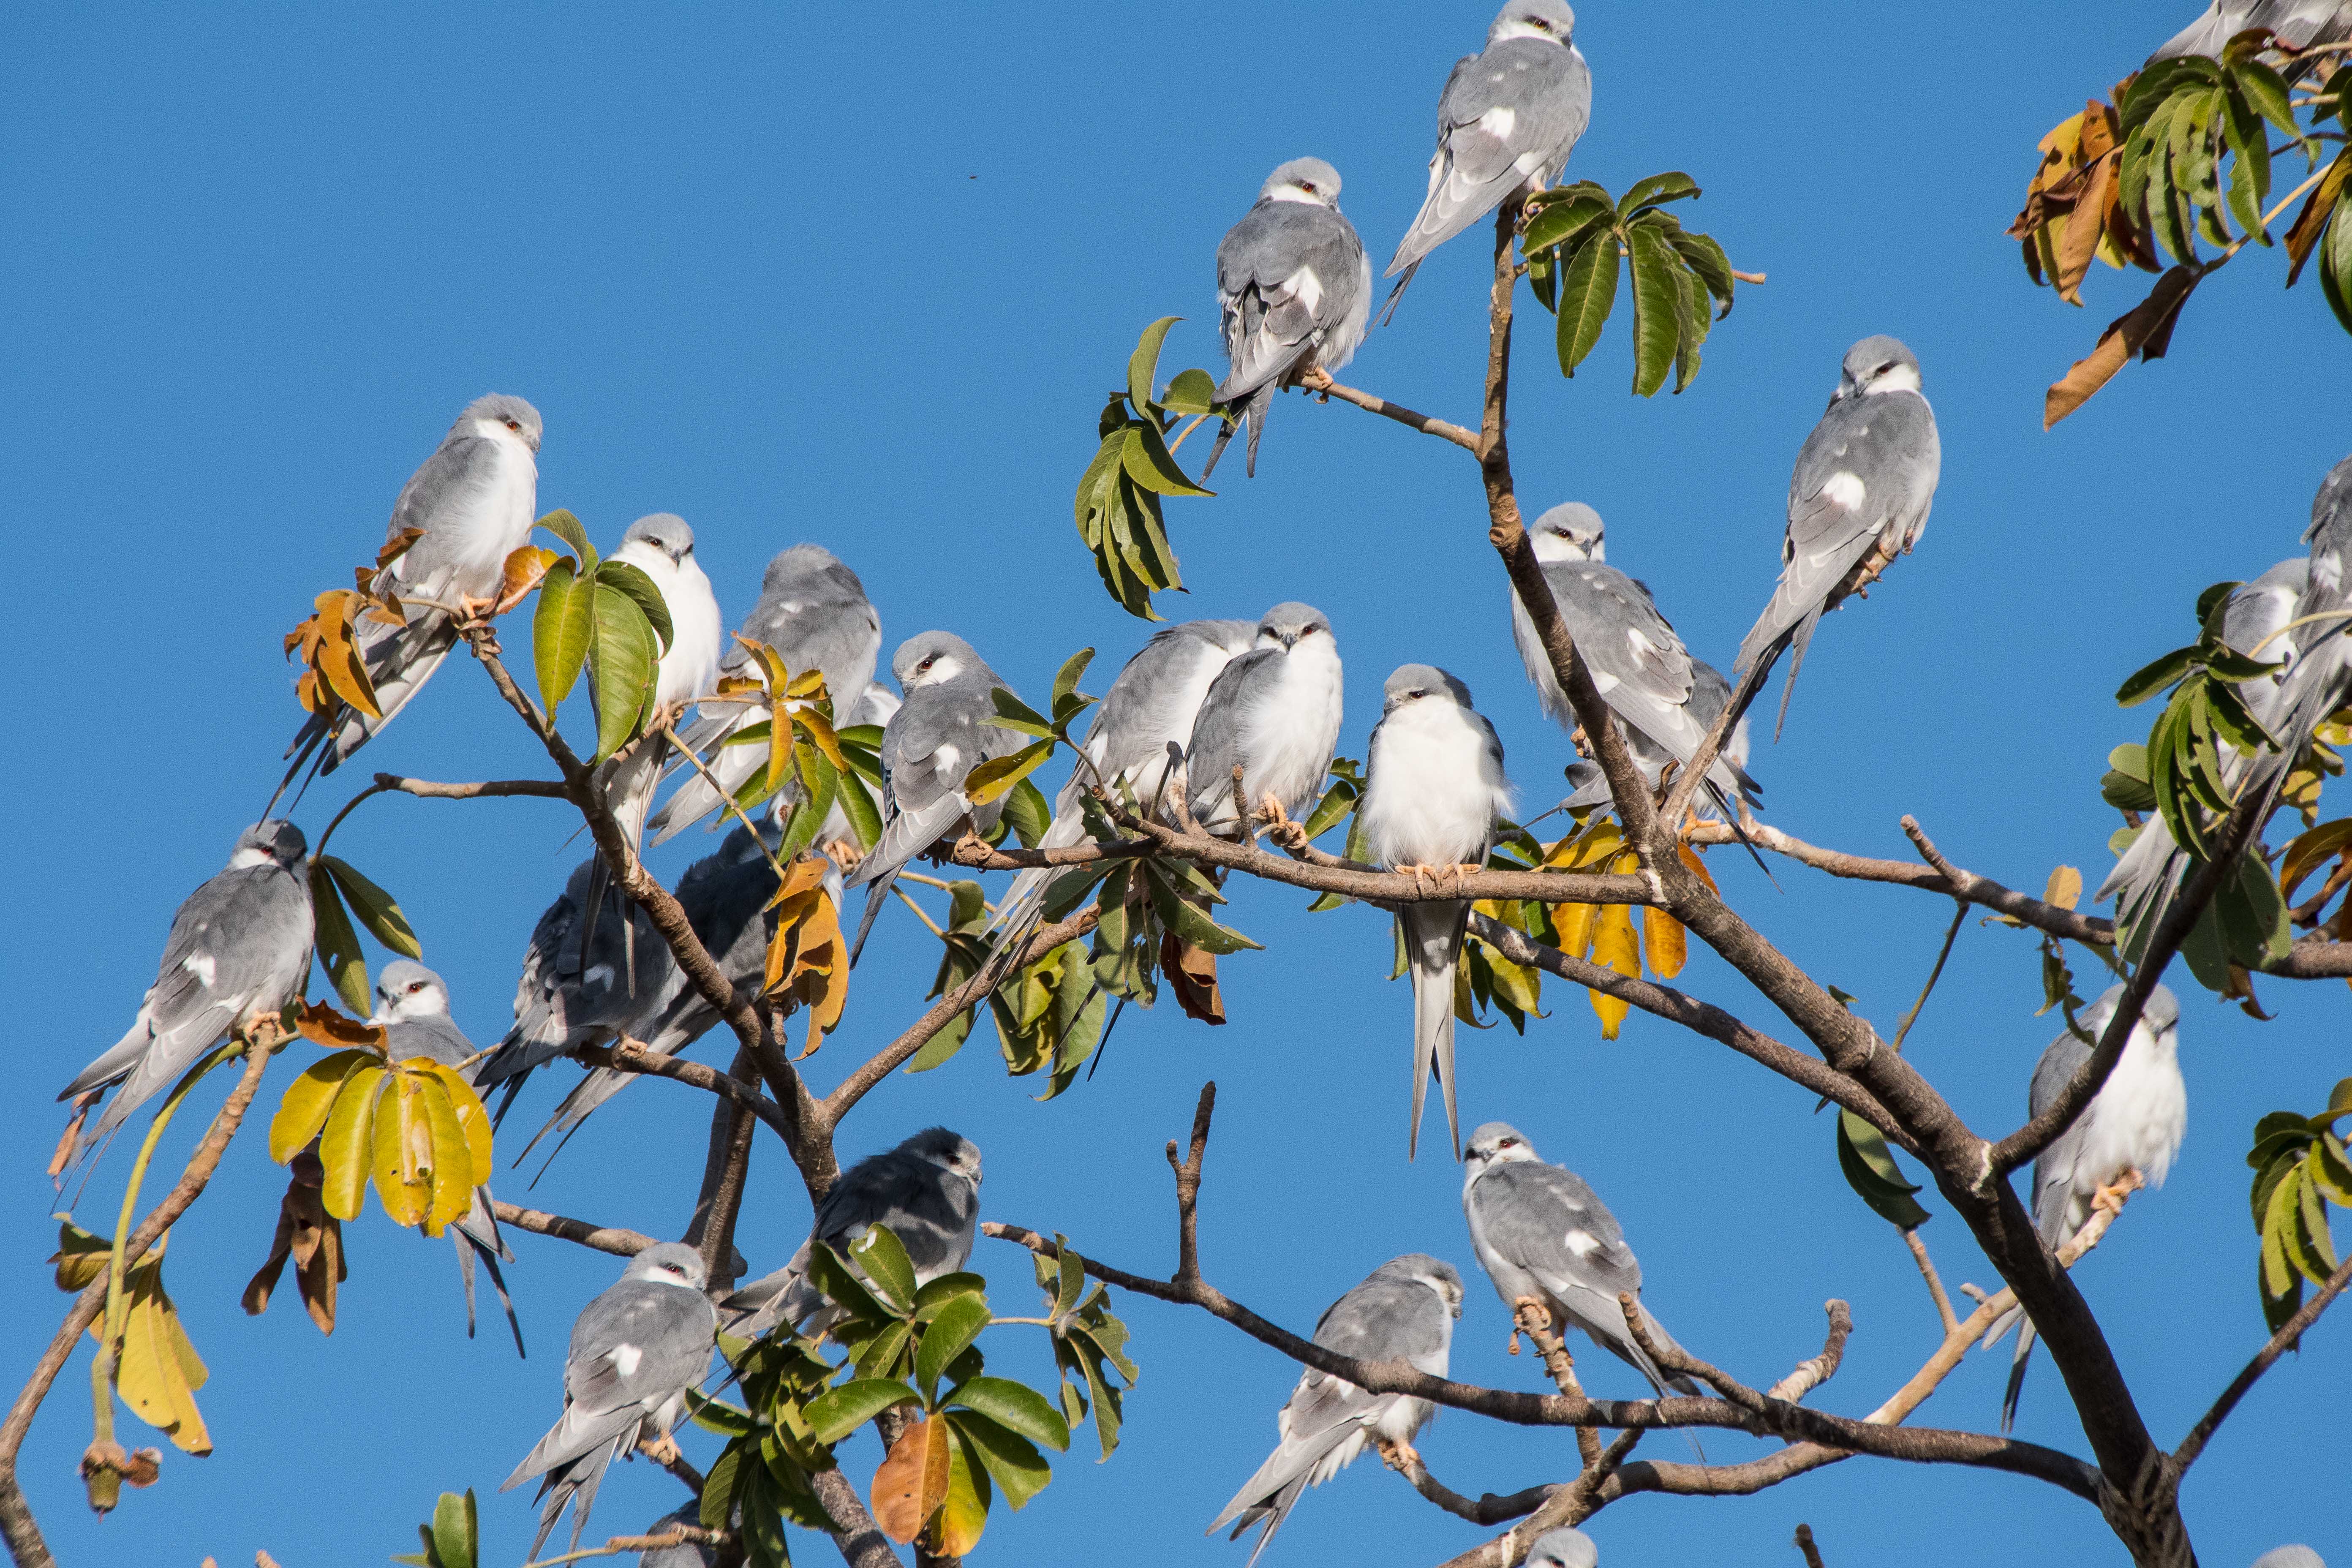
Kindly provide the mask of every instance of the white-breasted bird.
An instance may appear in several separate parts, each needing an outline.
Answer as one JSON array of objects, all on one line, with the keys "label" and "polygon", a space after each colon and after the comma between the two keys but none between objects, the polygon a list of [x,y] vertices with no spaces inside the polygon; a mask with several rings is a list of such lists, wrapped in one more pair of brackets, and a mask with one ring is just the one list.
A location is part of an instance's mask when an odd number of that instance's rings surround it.
[{"label": "white-breasted bird", "polygon": [[[1412,664],[1396,669],[1385,683],[1383,717],[1371,734],[1359,820],[1370,857],[1390,868],[1444,882],[1461,869],[1483,868],[1502,818],[1513,808],[1503,749],[1491,723],[1475,710],[1467,686],[1434,666]],[[1428,1081],[1434,1071],[1444,1109],[1450,1151],[1460,1148],[1454,1058],[1455,973],[1471,906],[1467,900],[1407,902],[1397,907],[1414,1001],[1410,1159],[1415,1152]]]},{"label": "white-breasted bird", "polygon": [[1544,1532],[1532,1543],[1524,1568],[1599,1568],[1598,1545],[1581,1531],[1570,1527],[1561,1527]]},{"label": "white-breasted bird", "polygon": [[[1258,621],[1252,650],[1232,659],[1214,678],[1201,705],[1186,755],[1186,801],[1194,822],[1210,832],[1230,837],[1242,837],[1244,816],[1299,816],[1311,811],[1320,795],[1342,721],[1342,668],[1328,619],[1309,605],[1289,601],[1273,607]],[[1243,800],[1235,801],[1234,768],[1243,769]]]}]

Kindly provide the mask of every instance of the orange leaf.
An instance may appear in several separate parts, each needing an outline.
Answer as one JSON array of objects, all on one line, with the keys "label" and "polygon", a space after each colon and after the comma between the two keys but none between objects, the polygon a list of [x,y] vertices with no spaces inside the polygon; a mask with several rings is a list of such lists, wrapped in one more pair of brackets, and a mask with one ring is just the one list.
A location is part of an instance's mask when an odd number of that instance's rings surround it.
[{"label": "orange leaf", "polygon": [[[1641,970],[1638,942],[1632,917],[1632,905],[1613,904],[1601,907],[1593,939],[1592,962],[1629,978],[1638,978]],[[1614,1041],[1630,1005],[1596,990],[1588,992],[1589,998],[1602,1026],[1603,1039]]]},{"label": "orange leaf", "polygon": [[2060,298],[2070,304],[2080,304],[2079,290],[2098,247],[2103,230],[2103,222],[2116,179],[2121,153],[2112,151],[2090,164],[2088,175],[2058,242],[2056,250],[2058,271],[2051,280]]},{"label": "orange leaf", "polygon": [[949,1427],[944,1418],[924,1418],[907,1427],[877,1472],[872,1488],[872,1513],[877,1523],[893,1539],[903,1543],[913,1540],[945,1500],[950,1478]]},{"label": "orange leaf", "polygon": [[382,1026],[362,1022],[341,1014],[328,1002],[310,1002],[297,1017],[297,1027],[303,1038],[333,1048],[366,1048],[383,1054],[387,1031]]},{"label": "orange leaf", "polygon": [[323,681],[341,700],[370,717],[381,719],[381,710],[364,668],[351,639],[351,621],[356,595],[348,591],[332,591],[320,595],[317,604],[322,637],[315,666]]},{"label": "orange leaf", "polygon": [[1706,868],[1702,858],[1688,843],[1680,843],[1678,847],[1678,855],[1685,867],[1699,878],[1711,893],[1717,893],[1719,898],[1719,890]]},{"label": "orange leaf", "polygon": [[425,536],[425,530],[409,527],[389,541],[380,549],[376,563],[378,569],[383,568],[405,552],[420,539]]},{"label": "orange leaf", "polygon": [[1661,979],[1671,979],[1678,973],[1685,963],[1687,947],[1685,930],[1675,917],[1659,908],[1644,906],[1643,910],[1643,941],[1650,972]]},{"label": "orange leaf", "polygon": [[2053,426],[2094,395],[2133,357],[2162,357],[2179,311],[2202,275],[2188,266],[2175,266],[2161,278],[2148,297],[2134,309],[2107,326],[2090,356],[2074,363],[2064,377],[2049,388],[2045,397],[2045,430]]},{"label": "orange leaf", "polygon": [[553,550],[525,544],[509,553],[503,565],[501,580],[491,614],[501,615],[511,609],[536,588],[554,563],[564,557]]}]

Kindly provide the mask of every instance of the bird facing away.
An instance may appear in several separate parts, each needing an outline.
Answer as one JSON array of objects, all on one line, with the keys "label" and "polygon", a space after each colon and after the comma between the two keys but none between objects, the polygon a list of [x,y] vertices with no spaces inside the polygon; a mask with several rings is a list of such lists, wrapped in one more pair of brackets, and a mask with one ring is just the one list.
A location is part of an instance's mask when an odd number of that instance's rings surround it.
[{"label": "bird facing away", "polygon": [[[1724,703],[1702,716],[1696,662],[1640,583],[1596,558],[1601,539],[1601,519],[1590,507],[1572,502],[1543,513],[1530,532],[1530,545],[1552,591],[1554,605],[1601,696],[1625,728],[1629,747],[1654,780],[1669,760],[1685,764],[1694,757]],[[1515,642],[1546,712],[1571,731],[1579,722],[1555,675],[1532,618],[1512,589],[1509,603]],[[1709,791],[1727,816],[1736,816],[1732,797],[1754,801],[1756,790],[1727,746],[1708,770]],[[1604,781],[1595,800],[1608,797]]]},{"label": "bird facing away", "polygon": [[1561,0],[1509,0],[1490,26],[1483,53],[1458,60],[1447,79],[1439,104],[1436,150],[1430,163],[1427,197],[1383,276],[1402,275],[1389,297],[1391,312],[1426,255],[1519,192],[1539,190],[1562,168],[1590,120],[1591,89],[1589,68],[1572,41],[1575,15]]},{"label": "bird facing away", "polygon": [[[1310,156],[1283,163],[1267,177],[1249,212],[1226,234],[1216,251],[1222,336],[1231,368],[1213,395],[1221,404],[1242,405],[1248,429],[1246,472],[1253,477],[1258,444],[1274,393],[1312,369],[1333,373],[1349,363],[1365,333],[1372,286],[1368,258],[1357,232],[1338,206],[1341,178],[1328,163]],[[1223,427],[1202,473],[1205,482],[1233,433],[1230,423]]]},{"label": "bird facing away", "polygon": [[[1464,1206],[1475,1249],[1507,1310],[1515,1312],[1519,1300],[1532,1299],[1549,1309],[1555,1330],[1578,1329],[1640,1372],[1658,1394],[1698,1392],[1688,1377],[1664,1375],[1628,1331],[1617,1297],[1622,1292],[1640,1297],[1642,1270],[1615,1218],[1584,1181],[1565,1168],[1543,1163],[1521,1133],[1507,1123],[1494,1121],[1475,1129],[1465,1152]],[[1661,1349],[1680,1349],[1644,1304],[1645,1329]]]},{"label": "bird facing away", "polygon": [[[400,959],[385,964],[375,984],[375,1007],[368,1022],[384,1027],[387,1056],[395,1062],[423,1057],[456,1070],[470,1085],[480,1064],[465,1066],[476,1054],[473,1045],[453,1021],[446,982],[436,973],[414,961]],[[468,1338],[475,1332],[475,1269],[478,1258],[488,1271],[508,1317],[520,1356],[524,1353],[520,1327],[500,1268],[501,1261],[512,1262],[513,1255],[498,1228],[490,1189],[485,1184],[476,1188],[468,1213],[448,1227],[459,1266],[467,1309]]]},{"label": "bird facing away", "polygon": [[[823,674],[838,723],[847,726],[851,709],[873,678],[881,641],[878,617],[856,574],[819,544],[799,543],[775,555],[765,568],[760,597],[740,628],[740,636],[773,647],[795,676],[814,668]],[[680,739],[730,794],[747,784],[767,756],[758,745],[724,746],[726,738],[761,720],[761,711],[747,705],[709,704],[680,733]],[[687,767],[684,781],[646,824],[657,845],[719,808],[719,796],[700,773]],[[755,655],[737,642],[717,665],[719,676],[748,674]]]},{"label": "bird facing away", "polygon": [[[1342,719],[1342,669],[1329,622],[1322,613],[1303,603],[1288,602],[1271,607],[1257,624],[1252,649],[1233,659],[1217,674],[1202,703],[1186,755],[1186,788],[1190,813],[1200,826],[1226,837],[1242,837],[1244,816],[1303,817],[1318,800]],[[1243,799],[1235,802],[1234,768],[1243,769]]]},{"label": "bird facing away", "polygon": [[839,1177],[814,1215],[810,1240],[803,1243],[785,1268],[743,1287],[726,1300],[727,1309],[743,1314],[730,1321],[728,1331],[748,1338],[785,1321],[796,1331],[820,1334],[838,1315],[806,1275],[813,1245],[821,1241],[843,1252],[877,1223],[894,1233],[908,1255],[919,1286],[963,1268],[977,1234],[982,1158],[976,1144],[943,1127],[931,1127],[913,1135],[888,1151],[864,1158]]},{"label": "bird facing away", "polygon": [[[2168,987],[2154,987],[2110,1076],[2068,1129],[2044,1150],[2034,1164],[2032,1205],[2036,1230],[2053,1254],[2082,1232],[2096,1208],[2118,1208],[2129,1192],[2144,1184],[2161,1187],[2186,1131],[2186,1089],[2177,1058],[2179,1003]],[[2030,1080],[2029,1115],[2036,1118],[2056,1100],[2093,1051],[2070,1030],[2059,1036],[2043,1052]],[[2019,1336],[2002,1405],[2002,1430],[2011,1427],[2035,1333],[2032,1321],[2014,1309],[1993,1324],[1981,1344],[1990,1346],[2017,1322]],[[2095,1040],[2114,1017],[2126,987],[2118,983],[2079,1015],[2079,1022]]]},{"label": "bird facing away", "polygon": [[178,909],[172,922],[158,971],[130,1028],[117,1042],[82,1069],[58,1096],[61,1101],[114,1083],[122,1085],[74,1152],[78,1163],[140,1107],[170,1088],[221,1038],[300,999],[310,964],[313,926],[305,837],[291,822],[268,818],[239,834],[226,868],[202,884]]},{"label": "bird facing away", "polygon": [[[1128,660],[1097,708],[1079,751],[1084,758],[1055,798],[1054,815],[1039,847],[1067,848],[1086,837],[1081,802],[1098,782],[1117,799],[1122,784],[1146,814],[1160,807],[1171,773],[1170,745],[1181,752],[1190,743],[1201,707],[1214,679],[1233,659],[1253,647],[1257,627],[1245,620],[1221,619],[1184,622],[1162,629]],[[1055,871],[1045,867],[1018,872],[1000,903],[995,928],[1013,933],[1000,945],[1012,946],[1026,937]],[[1182,769],[1173,769],[1174,782],[1181,785]]]},{"label": "bird facing away", "polygon": [[[601,918],[583,952],[580,927],[593,862],[585,860],[572,869],[562,893],[542,912],[527,944],[513,1005],[515,1023],[476,1072],[478,1085],[509,1084],[507,1104],[532,1069],[589,1046],[610,1044],[643,1008],[658,1006],[684,978],[647,914],[607,884]],[[635,926],[634,955],[624,952],[623,929]]]},{"label": "bird facing away", "polygon": [[881,747],[884,826],[880,840],[861,860],[847,885],[872,887],[851,953],[854,964],[895,875],[908,861],[927,850],[968,817],[974,831],[984,834],[994,827],[1005,806],[1003,795],[974,808],[961,787],[968,773],[982,763],[1010,754],[1027,743],[1024,735],[992,722],[996,712],[991,694],[995,689],[1012,689],[963,639],[945,631],[929,631],[908,639],[895,652],[891,668],[906,700],[884,727]]},{"label": "bird facing away", "polygon": [[1581,1531],[1567,1526],[1546,1531],[1534,1542],[1525,1561],[1526,1568],[1598,1568],[1599,1555],[1596,1543]]},{"label": "bird facing away", "polygon": [[565,1368],[563,1415],[502,1484],[502,1492],[541,1476],[540,1528],[529,1555],[535,1559],[568,1504],[574,1509],[571,1549],[575,1551],[604,1473],[614,1458],[630,1452],[640,1443],[663,1444],[685,1412],[685,1394],[705,1376],[717,1331],[717,1313],[703,1290],[708,1279],[703,1260],[693,1248],[679,1243],[659,1243],[635,1256],[617,1282],[591,1301],[574,1323]]},{"label": "bird facing away", "polygon": [[[1373,1394],[1327,1373],[1305,1370],[1277,1418],[1279,1445],[1207,1530],[1211,1534],[1233,1521],[1232,1540],[1262,1521],[1264,1525],[1248,1561],[1253,1565],[1306,1489],[1331,1479],[1370,1447],[1411,1456],[1412,1438],[1434,1417],[1434,1405],[1400,1394]],[[1404,1359],[1420,1371],[1440,1378],[1447,1374],[1454,1322],[1461,1314],[1465,1286],[1454,1265],[1416,1252],[1386,1262],[1333,1303],[1318,1321],[1313,1342],[1336,1353],[1362,1361]]]},{"label": "bird facing away", "polygon": [[[2219,58],[2230,39],[2241,32],[2256,27],[2271,30],[2279,42],[2300,50],[2352,39],[2352,5],[2344,0],[2215,0],[2201,16],[2155,50],[2148,62],[2189,54]],[[2291,83],[2315,69],[2329,68],[2326,55],[2288,63],[2282,73]]]},{"label": "bird facing away", "polygon": [[414,528],[423,535],[373,576],[373,591],[397,596],[407,605],[405,624],[394,626],[362,618],[354,626],[356,649],[365,667],[383,716],[373,721],[353,709],[341,708],[310,716],[287,751],[295,760],[289,781],[322,741],[328,742],[320,771],[331,773],[391,722],[430,677],[457,640],[451,616],[415,600],[448,605],[495,600],[507,556],[527,542],[535,519],[537,462],[543,426],[539,411],[520,397],[493,393],[468,404],[433,453],[400,490],[384,535],[388,545]]},{"label": "bird facing away", "polygon": [[1755,670],[1759,687],[1785,647],[1791,657],[1776,729],[1776,739],[1811,637],[1822,615],[1876,579],[1897,555],[1910,552],[1924,532],[1941,467],[1936,418],[1922,393],[1919,363],[1906,345],[1882,334],[1857,342],[1844,355],[1840,383],[1824,415],[1801,447],[1789,489],[1782,573],[1770,601],[1738,650],[1735,681]]},{"label": "bird facing away", "polygon": [[2274,1548],[2265,1552],[2252,1564],[2252,1568],[2326,1568],[2325,1562],[2315,1550],[2303,1544],[2290,1544]]},{"label": "bird facing away", "polygon": [[[1513,807],[1500,741],[1460,680],[1432,665],[1400,667],[1385,685],[1383,716],[1371,734],[1360,820],[1370,857],[1390,868],[1443,880],[1462,869],[1484,867],[1498,823]],[[1433,1069],[1445,1110],[1449,1151],[1460,1148],[1454,1059],[1455,973],[1470,909],[1466,900],[1402,903],[1398,909],[1413,993],[1412,1086],[1409,1158],[1415,1154],[1427,1084]]]}]

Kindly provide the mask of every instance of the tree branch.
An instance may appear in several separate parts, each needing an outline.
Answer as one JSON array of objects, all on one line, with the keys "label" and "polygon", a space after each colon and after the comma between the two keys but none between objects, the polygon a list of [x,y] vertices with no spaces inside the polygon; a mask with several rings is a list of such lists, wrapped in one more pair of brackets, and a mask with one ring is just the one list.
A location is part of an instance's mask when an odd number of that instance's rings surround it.
[{"label": "tree branch", "polygon": [[790,1147],[798,1132],[782,1109],[748,1083],[698,1062],[656,1054],[641,1042],[625,1038],[614,1045],[583,1047],[574,1053],[575,1058],[586,1066],[607,1068],[619,1072],[663,1078],[692,1086],[740,1104],[771,1126]]},{"label": "tree branch", "polygon": [[584,1221],[519,1206],[503,1201],[494,1201],[491,1206],[498,1221],[503,1226],[571,1242],[615,1256],[630,1258],[656,1244],[657,1238],[625,1228],[598,1226]]},{"label": "tree branch", "polygon": [[833,1521],[835,1541],[849,1568],[903,1568],[903,1564],[867,1511],[852,1483],[837,1468],[814,1473],[809,1479],[811,1487]]},{"label": "tree branch", "polygon": [[1302,376],[1300,385],[1320,396],[1337,399],[1449,442],[1476,455],[1479,449],[1479,437],[1466,428],[1414,411],[1370,394],[1338,384],[1318,368]]},{"label": "tree branch", "polygon": [[571,799],[571,791],[561,782],[524,780],[515,781],[492,781],[452,784],[405,777],[386,773],[373,774],[374,786],[382,790],[404,794],[420,798],[454,800],[491,797],[519,796]]},{"label": "tree branch", "polygon": [[[682,1239],[702,1254],[712,1294],[717,1297],[736,1281],[734,1236],[745,1187],[755,1124],[752,1113],[739,1099],[726,1096],[714,1110],[704,1176],[695,1209]],[[749,1052],[739,1046],[729,1077],[751,1093],[754,1070]]]},{"label": "tree branch", "polygon": [[2175,1473],[2184,1472],[2197,1460],[2214,1433],[2254,1384],[2287,1351],[2295,1348],[2300,1339],[2352,1281],[2352,1257],[2336,1269],[2325,1285],[2284,1324],[2231,1383],[2173,1454],[2171,1461]]}]

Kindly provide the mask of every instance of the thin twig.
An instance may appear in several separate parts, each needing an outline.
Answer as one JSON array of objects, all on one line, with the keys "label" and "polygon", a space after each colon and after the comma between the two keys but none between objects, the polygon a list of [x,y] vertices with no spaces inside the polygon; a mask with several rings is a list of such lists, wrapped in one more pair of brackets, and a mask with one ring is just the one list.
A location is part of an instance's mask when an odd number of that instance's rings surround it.
[{"label": "thin twig", "polygon": [[1334,398],[1438,437],[1475,454],[1478,449],[1478,436],[1465,427],[1412,410],[1362,391],[1336,383],[1319,369],[1308,372],[1299,384],[1322,396]]},{"label": "thin twig", "polygon": [[2312,1298],[2289,1318],[2231,1383],[2171,1456],[2174,1473],[2184,1472],[2196,1461],[2214,1433],[2254,1384],[2286,1352],[2295,1348],[2300,1339],[2352,1281],[2352,1258],[2347,1258]]},{"label": "thin twig", "polygon": [[1898,1026],[1891,1048],[1900,1053],[1906,1037],[1938,981],[1967,915],[1969,905],[1965,900],[1956,900],[1955,912],[1929,975],[1917,999]]},{"label": "thin twig", "polygon": [[521,1207],[503,1201],[494,1201],[491,1205],[495,1216],[502,1226],[568,1241],[613,1255],[631,1258],[657,1243],[657,1238],[625,1228],[598,1226],[574,1218]]},{"label": "thin twig", "polygon": [[1904,1229],[1901,1234],[1913,1255],[1931,1296],[1943,1329],[1947,1335],[1956,1332],[1959,1325],[1948,1295],[1916,1227]]},{"label": "thin twig", "polygon": [[[1573,1399],[1583,1399],[1585,1395],[1574,1369],[1572,1354],[1567,1350],[1562,1334],[1554,1330],[1547,1305],[1531,1298],[1523,1298],[1515,1303],[1513,1321],[1516,1329],[1531,1340],[1560,1394]],[[1576,1428],[1576,1440],[1583,1470],[1589,1471],[1599,1464],[1601,1449],[1597,1426],[1584,1426]]]}]

